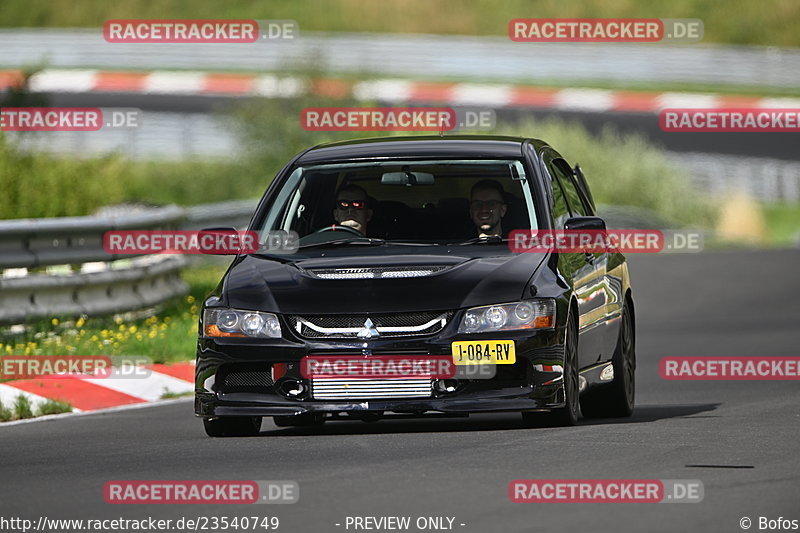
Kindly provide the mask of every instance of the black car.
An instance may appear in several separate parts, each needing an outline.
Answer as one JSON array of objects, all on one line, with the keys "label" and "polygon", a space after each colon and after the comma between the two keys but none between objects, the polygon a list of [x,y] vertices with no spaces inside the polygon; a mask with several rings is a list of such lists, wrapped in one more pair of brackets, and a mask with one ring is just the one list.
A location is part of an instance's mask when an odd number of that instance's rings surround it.
[{"label": "black car", "polygon": [[[634,408],[634,309],[626,259],[621,253],[516,252],[508,245],[511,230],[605,229],[580,168],[571,166],[552,148],[540,140],[493,136],[459,136],[451,137],[392,137],[333,143],[314,147],[293,158],[277,175],[260,202],[249,227],[265,246],[236,256],[216,290],[203,302],[197,354],[195,410],[210,437],[258,434],[263,416],[272,416],[277,426],[313,425],[342,418],[372,421],[391,416],[465,416],[471,413],[519,411],[527,425],[574,425],[580,417],[628,417]],[[492,367],[491,377],[461,373],[447,378],[419,374],[401,379],[368,379],[356,376],[311,378],[303,369],[303,360],[319,356],[337,356],[368,360],[389,356],[482,360]],[[267,247],[277,234],[296,242],[287,248]]]}]

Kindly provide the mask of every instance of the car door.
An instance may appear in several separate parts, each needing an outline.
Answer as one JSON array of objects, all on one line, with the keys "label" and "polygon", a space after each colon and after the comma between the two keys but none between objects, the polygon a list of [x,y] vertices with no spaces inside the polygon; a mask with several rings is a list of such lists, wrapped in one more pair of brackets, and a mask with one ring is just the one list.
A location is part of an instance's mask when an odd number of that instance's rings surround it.
[{"label": "car door", "polygon": [[[559,264],[563,274],[571,276],[571,281],[578,304],[579,318],[579,361],[582,368],[602,361],[607,350],[608,331],[605,318],[606,308],[608,302],[605,269],[607,258],[606,253],[560,253]],[[545,164],[550,175],[553,192],[553,211],[556,230],[563,230],[565,221],[570,217],[594,215],[590,205],[582,199],[575,185],[569,165],[553,150],[546,157]]]},{"label": "car door", "polygon": [[[622,254],[611,250],[604,250],[594,254],[594,261],[597,277],[600,283],[595,294],[599,308],[595,327],[601,331],[601,359],[606,360],[612,358],[619,334],[620,321],[624,300],[624,288],[626,276],[625,259]],[[570,204],[588,215],[596,216],[594,203],[586,181],[579,167],[572,169],[562,160],[558,165],[559,170],[558,175],[567,193],[567,200]]]}]

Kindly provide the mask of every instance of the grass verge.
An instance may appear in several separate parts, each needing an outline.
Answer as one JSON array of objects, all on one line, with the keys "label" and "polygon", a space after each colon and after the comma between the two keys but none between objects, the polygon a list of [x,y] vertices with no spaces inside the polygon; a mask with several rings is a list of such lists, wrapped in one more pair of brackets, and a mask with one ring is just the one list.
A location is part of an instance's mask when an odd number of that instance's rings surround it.
[{"label": "grass verge", "polygon": [[15,398],[13,407],[6,407],[0,400],[0,422],[27,419],[47,415],[64,413],[72,411],[72,406],[68,403],[55,400],[47,400],[34,409],[26,396],[20,394]]},{"label": "grass verge", "polygon": [[293,19],[299,22],[301,32],[308,31],[387,32],[507,36],[508,22],[514,18],[696,18],[704,21],[704,42],[796,46],[800,42],[796,28],[790,21],[800,19],[800,4],[789,0],[676,0],[666,3],[632,2],[628,0],[578,0],[570,2],[543,0],[533,3],[528,0],[506,0],[501,3],[491,0],[385,0],[378,2],[370,0],[272,0],[268,3],[252,0],[228,0],[224,2],[198,2],[190,0],[128,0],[124,2],[108,2],[104,0],[85,0],[68,6],[47,0],[4,0],[0,5],[0,27],[101,27],[107,19],[271,19]]},{"label": "grass verge", "polygon": [[762,210],[767,230],[767,243],[776,246],[800,246],[800,204],[778,204],[774,205],[762,206]]}]

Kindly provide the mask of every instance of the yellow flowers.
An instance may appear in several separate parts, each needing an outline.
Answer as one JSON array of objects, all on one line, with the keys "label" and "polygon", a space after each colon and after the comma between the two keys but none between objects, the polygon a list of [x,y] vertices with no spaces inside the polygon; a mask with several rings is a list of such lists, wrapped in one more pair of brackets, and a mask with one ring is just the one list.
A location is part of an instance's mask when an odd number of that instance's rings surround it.
[{"label": "yellow flowers", "polygon": [[193,297],[187,297],[185,301],[180,302],[178,310],[170,315],[158,315],[133,319],[118,315],[111,318],[101,317],[80,317],[73,321],[61,321],[56,318],[51,318],[38,327],[33,327],[20,334],[8,334],[8,338],[0,335],[0,356],[13,355],[146,355],[157,361],[176,360],[186,360],[193,356],[196,340],[197,316],[191,316],[197,306]]}]

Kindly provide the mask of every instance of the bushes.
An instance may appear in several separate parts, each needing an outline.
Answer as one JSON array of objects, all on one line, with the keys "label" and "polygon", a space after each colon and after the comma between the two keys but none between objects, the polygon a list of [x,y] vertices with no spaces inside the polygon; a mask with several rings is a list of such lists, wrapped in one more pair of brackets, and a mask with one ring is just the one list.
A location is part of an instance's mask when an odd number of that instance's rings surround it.
[{"label": "bushes", "polygon": [[4,195],[4,201],[0,203],[0,218],[51,217],[87,214],[99,206],[116,203],[123,198],[121,176],[125,169],[125,161],[117,157],[88,160],[60,159],[47,154],[22,152],[10,146],[7,140],[0,134],[0,188]]},{"label": "bushes", "polygon": [[695,225],[712,226],[717,209],[716,204],[693,188],[687,175],[670,164],[659,149],[648,142],[643,136],[632,134],[623,135],[611,128],[606,128],[597,136],[592,136],[581,124],[552,119],[540,122],[528,121],[516,125],[499,127],[496,133],[538,138],[544,140],[564,156],[571,165],[580,164],[590,184],[596,203],[639,207],[654,211],[668,223],[678,226]]},{"label": "bushes", "polygon": [[[277,172],[290,158],[308,147],[327,141],[381,135],[373,132],[309,132],[301,127],[299,118],[302,107],[350,104],[344,101],[326,101],[319,98],[305,97],[289,100],[253,99],[231,113],[243,151],[239,158],[224,161],[134,162],[115,156],[84,160],[62,159],[44,153],[28,154],[15,150],[0,138],[0,189],[6,194],[6,201],[0,203],[0,218],[46,217],[90,214],[101,206],[123,202],[141,202],[160,205],[172,203],[187,205],[260,196]],[[513,125],[500,125],[493,133],[539,138],[548,142],[573,164],[579,163],[587,175],[598,203],[635,206],[652,210],[671,225],[712,225],[716,207],[693,189],[687,176],[669,164],[660,151],[640,135],[622,135],[608,128],[595,137],[580,124],[551,119],[543,121],[527,121]]]}]

